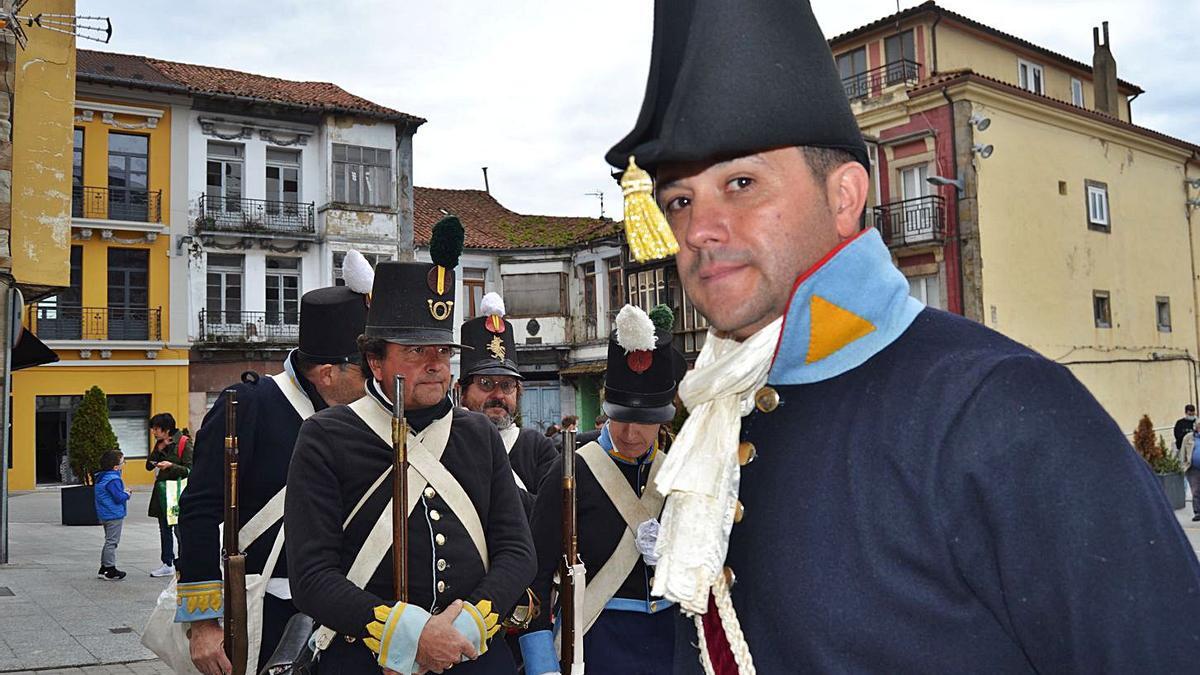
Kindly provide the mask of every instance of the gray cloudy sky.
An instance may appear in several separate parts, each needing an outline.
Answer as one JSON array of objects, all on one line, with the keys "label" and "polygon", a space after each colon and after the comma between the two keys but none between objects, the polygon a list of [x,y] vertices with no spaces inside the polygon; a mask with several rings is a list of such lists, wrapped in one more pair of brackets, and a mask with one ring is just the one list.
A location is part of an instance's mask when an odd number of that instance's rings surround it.
[{"label": "gray cloudy sky", "polygon": [[[640,106],[650,52],[652,1],[646,0],[577,1],[573,0],[325,0],[208,0],[201,2],[134,0],[78,0],[78,14],[110,16],[115,30],[111,45],[80,42],[80,46],[228,68],[291,79],[331,81],[358,95],[429,120],[416,134],[416,185],[447,188],[482,188],[481,167],[488,166],[492,192],[504,205],[523,213],[598,216],[598,199],[585,193],[604,190],[607,216],[620,217],[619,191],[610,178],[602,154],[631,128]],[[1193,0],[999,0],[992,2],[941,0],[941,6],[1090,64],[1093,27],[1108,19],[1119,76],[1147,90],[1133,105],[1134,123],[1200,143],[1200,93],[1195,74],[1200,66],[1200,3]],[[896,0],[812,0],[825,34],[835,35],[895,12]],[[904,9],[920,3],[907,0]]]}]

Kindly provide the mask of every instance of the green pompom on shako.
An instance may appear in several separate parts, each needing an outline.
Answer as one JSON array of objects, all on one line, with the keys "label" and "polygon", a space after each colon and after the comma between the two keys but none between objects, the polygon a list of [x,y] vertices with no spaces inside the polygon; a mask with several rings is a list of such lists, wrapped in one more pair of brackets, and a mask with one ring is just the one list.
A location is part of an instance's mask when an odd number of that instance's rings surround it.
[{"label": "green pompom on shako", "polygon": [[465,230],[459,219],[455,216],[450,215],[443,218],[433,226],[430,244],[430,251],[431,259],[434,264],[449,269],[457,267],[465,242]]},{"label": "green pompom on shako", "polygon": [[672,331],[674,324],[674,315],[672,310],[667,304],[660,304],[651,309],[648,315],[657,330],[662,331]]}]

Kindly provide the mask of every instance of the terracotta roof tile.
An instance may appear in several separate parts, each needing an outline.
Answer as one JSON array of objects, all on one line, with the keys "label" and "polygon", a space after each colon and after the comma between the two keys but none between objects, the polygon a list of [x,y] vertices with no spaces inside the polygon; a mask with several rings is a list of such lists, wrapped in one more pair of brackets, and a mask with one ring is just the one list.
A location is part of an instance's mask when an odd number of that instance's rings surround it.
[{"label": "terracotta roof tile", "polygon": [[383,106],[354,95],[331,83],[288,80],[227,69],[169,61],[147,57],[86,50],[78,50],[77,73],[81,79],[122,83],[134,85],[140,82],[146,85],[185,91],[195,95],[249,99],[331,113],[350,113],[390,120],[421,124],[425,119]]},{"label": "terracotta roof tile", "polygon": [[446,215],[455,215],[462,221],[466,232],[466,247],[470,249],[512,249],[562,247],[614,234],[618,231],[620,224],[607,219],[529,215],[519,214],[504,207],[491,195],[483,190],[447,189],[416,187],[414,191],[414,220],[415,240],[416,246],[428,246],[434,224]]},{"label": "terracotta roof tile", "polygon": [[139,56],[79,49],[77,53],[76,71],[80,79],[111,82],[122,81],[130,84],[141,83],[145,86],[180,91],[184,89],[183,85],[172,80],[150,65],[149,60]]}]

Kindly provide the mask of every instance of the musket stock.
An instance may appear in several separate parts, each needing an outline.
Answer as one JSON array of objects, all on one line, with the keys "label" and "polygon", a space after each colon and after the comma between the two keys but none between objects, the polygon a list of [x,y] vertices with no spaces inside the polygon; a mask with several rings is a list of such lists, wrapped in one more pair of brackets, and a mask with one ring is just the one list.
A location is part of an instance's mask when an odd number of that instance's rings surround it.
[{"label": "musket stock", "polygon": [[559,598],[561,609],[561,672],[565,675],[570,675],[576,664],[583,666],[581,636],[577,636],[576,624],[577,614],[582,608],[576,606],[577,588],[583,585],[582,565],[578,555],[577,513],[575,471],[576,449],[575,431],[563,431],[562,524],[563,555],[559,578],[560,582]]},{"label": "musket stock", "polygon": [[238,534],[240,527],[238,477],[239,454],[237,430],[237,404],[235,391],[229,389],[226,393],[226,425],[224,475],[224,492],[225,498],[222,557],[224,572],[223,588],[224,606],[224,650],[232,665],[233,675],[245,675],[247,669],[248,647],[245,556],[239,549]]}]

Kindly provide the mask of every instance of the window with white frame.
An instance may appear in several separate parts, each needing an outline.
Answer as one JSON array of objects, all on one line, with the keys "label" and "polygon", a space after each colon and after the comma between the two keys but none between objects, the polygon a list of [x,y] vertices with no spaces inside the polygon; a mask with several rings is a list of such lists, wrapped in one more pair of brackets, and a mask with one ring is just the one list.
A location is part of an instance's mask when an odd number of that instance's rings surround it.
[{"label": "window with white frame", "polygon": [[943,304],[941,298],[941,285],[937,274],[908,277],[910,289],[910,295],[927,306],[938,309],[943,309]]},{"label": "window with white frame", "polygon": [[243,145],[210,141],[208,144],[207,181],[206,191],[209,202],[208,208],[228,212],[240,212],[243,193],[244,149]]},{"label": "window with white frame", "polygon": [[659,304],[667,302],[667,291],[664,267],[657,268],[630,273],[627,278],[628,282],[627,286],[629,298],[629,303],[648,312]]},{"label": "window with white frame", "polygon": [[207,324],[224,325],[236,325],[241,323],[243,276],[243,256],[237,255],[208,253],[207,258],[206,319]]},{"label": "window with white frame", "polygon": [[266,152],[266,196],[268,212],[274,214],[282,211],[294,216],[295,206],[299,201],[300,171],[300,151],[268,148]]},{"label": "window with white frame", "polygon": [[1111,221],[1107,188],[1105,183],[1089,180],[1085,182],[1088,220],[1089,228],[1105,231],[1111,231]]},{"label": "window with white frame", "polygon": [[562,316],[566,314],[567,277],[565,273],[551,273],[508,274],[502,277],[507,315],[514,317]]},{"label": "window with white frame", "polygon": [[[344,262],[347,252],[343,251],[334,251],[332,255],[333,271],[333,276],[334,284],[338,286],[345,286],[343,271]],[[379,263],[392,260],[393,256],[389,253],[369,253],[361,253],[373,269],[377,267]]]},{"label": "window with white frame", "polygon": [[390,206],[392,202],[391,194],[392,168],[392,155],[391,150],[333,143],[333,179],[334,201],[348,204],[372,206]]},{"label": "window with white frame", "polygon": [[1036,94],[1044,94],[1044,70],[1042,66],[1022,59],[1018,59],[1018,79],[1020,87]]},{"label": "window with white frame", "polygon": [[1071,86],[1072,104],[1079,107],[1085,107],[1083,84],[1078,78],[1071,78]]},{"label": "window with white frame", "polygon": [[299,325],[300,274],[300,258],[287,258],[269,257],[266,266],[266,313],[265,322],[269,325]]},{"label": "window with white frame", "polygon": [[907,167],[900,170],[901,199],[905,200],[923,197],[930,194],[932,187],[928,182],[929,168],[928,164],[921,164],[916,166]]}]

